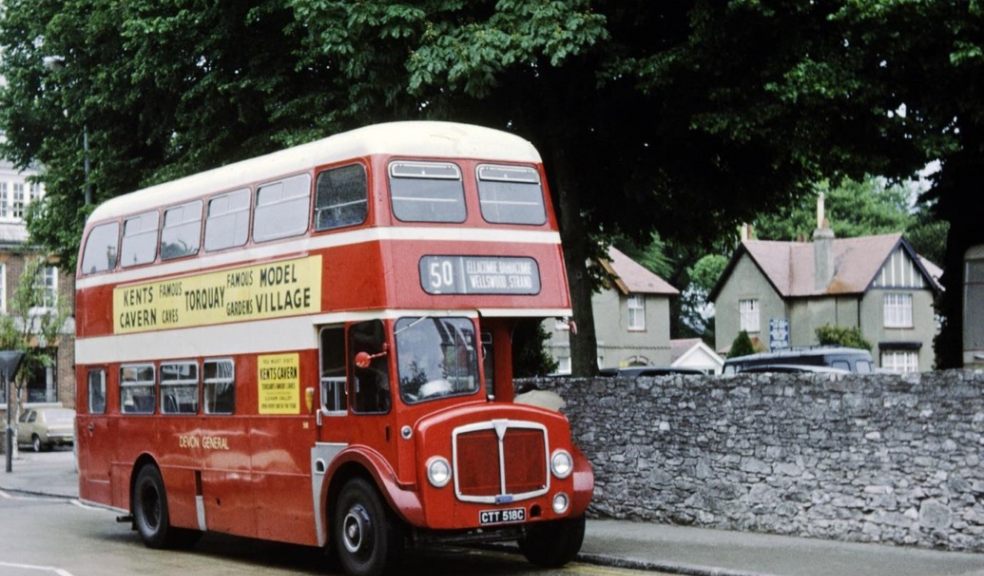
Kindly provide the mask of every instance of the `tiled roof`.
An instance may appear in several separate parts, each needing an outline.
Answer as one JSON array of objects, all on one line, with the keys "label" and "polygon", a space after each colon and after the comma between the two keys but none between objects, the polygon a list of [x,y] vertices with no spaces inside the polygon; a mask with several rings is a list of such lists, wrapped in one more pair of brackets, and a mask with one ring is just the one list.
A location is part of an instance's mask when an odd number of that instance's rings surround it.
[{"label": "tiled roof", "polygon": [[625,294],[641,294],[678,295],[679,291],[663,279],[648,270],[615,248],[611,246],[608,250],[608,260],[601,260],[600,264],[606,271],[619,291]]},{"label": "tiled roof", "polygon": [[865,292],[890,255],[903,240],[900,233],[831,240],[834,263],[834,276],[825,289],[817,290],[815,284],[814,246],[812,242],[791,242],[746,240],[742,242],[742,247],[755,262],[783,297],[793,297],[826,294],[855,294]]}]

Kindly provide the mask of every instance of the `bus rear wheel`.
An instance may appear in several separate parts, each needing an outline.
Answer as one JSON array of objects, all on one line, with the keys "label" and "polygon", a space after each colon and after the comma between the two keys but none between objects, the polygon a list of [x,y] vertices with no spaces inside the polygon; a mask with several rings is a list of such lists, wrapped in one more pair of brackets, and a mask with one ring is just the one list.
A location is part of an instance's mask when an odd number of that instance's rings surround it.
[{"label": "bus rear wheel", "polygon": [[585,531],[585,516],[575,518],[534,524],[527,527],[526,534],[518,543],[521,551],[529,562],[538,566],[550,568],[556,568],[562,566],[575,559],[582,545]]},{"label": "bus rear wheel", "polygon": [[142,540],[147,547],[157,549],[183,547],[191,546],[201,537],[201,532],[176,528],[170,525],[166,492],[161,474],[155,465],[144,465],[138,473],[131,497],[131,507],[135,526]]},{"label": "bus rear wheel", "polygon": [[353,478],[343,486],[334,506],[332,526],[336,555],[345,573],[351,576],[380,576],[388,566],[395,565],[402,549],[402,542],[399,521],[391,516],[376,490],[369,482],[361,478]]}]

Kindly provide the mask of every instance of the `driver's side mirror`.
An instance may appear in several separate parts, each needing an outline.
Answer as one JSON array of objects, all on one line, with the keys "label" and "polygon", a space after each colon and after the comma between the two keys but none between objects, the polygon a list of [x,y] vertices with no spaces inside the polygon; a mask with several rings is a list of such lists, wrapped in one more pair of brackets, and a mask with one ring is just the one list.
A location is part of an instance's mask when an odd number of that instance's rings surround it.
[{"label": "driver's side mirror", "polygon": [[388,345],[385,343],[382,344],[382,349],[379,353],[373,354],[363,351],[358,352],[355,356],[355,364],[357,368],[364,369],[368,368],[370,366],[373,359],[386,356],[388,353]]}]

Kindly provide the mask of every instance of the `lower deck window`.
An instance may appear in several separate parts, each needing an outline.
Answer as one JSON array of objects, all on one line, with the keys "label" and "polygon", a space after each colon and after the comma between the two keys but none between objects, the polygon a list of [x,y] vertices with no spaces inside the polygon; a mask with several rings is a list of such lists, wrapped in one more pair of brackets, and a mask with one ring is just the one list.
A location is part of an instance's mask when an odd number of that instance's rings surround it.
[{"label": "lower deck window", "polygon": [[234,414],[235,402],[235,372],[232,360],[210,360],[203,363],[204,388],[204,406],[206,414]]},{"label": "lower deck window", "polygon": [[162,413],[169,414],[196,414],[198,410],[198,366],[195,362],[166,363],[160,365],[161,399]]},{"label": "lower deck window", "polygon": [[154,365],[148,364],[144,365],[125,365],[120,368],[120,402],[121,412],[132,414],[151,414],[155,411],[154,376]]}]

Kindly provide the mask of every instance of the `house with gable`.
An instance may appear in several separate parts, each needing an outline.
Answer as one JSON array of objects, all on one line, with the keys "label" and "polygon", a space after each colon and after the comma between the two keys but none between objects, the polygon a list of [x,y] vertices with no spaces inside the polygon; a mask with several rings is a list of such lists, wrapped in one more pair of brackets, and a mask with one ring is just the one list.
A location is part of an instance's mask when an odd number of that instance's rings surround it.
[{"label": "house with gable", "polygon": [[[678,290],[615,248],[610,246],[607,259],[599,260],[608,284],[592,296],[593,318],[597,342],[599,367],[620,367],[650,365],[671,366],[670,325],[670,298],[679,295]],[[558,373],[565,374],[570,373],[571,367],[568,324],[548,319],[543,326],[551,336],[547,346],[549,352],[558,363]]]},{"label": "house with gable", "polygon": [[[941,288],[937,281],[941,272],[936,266],[920,257],[900,233],[840,239],[825,225],[815,231],[812,242],[794,242],[743,240],[710,295],[715,307],[716,351],[726,354],[739,331],[744,330],[767,351],[777,342],[792,347],[817,346],[815,329],[827,324],[850,328],[857,327],[872,346],[872,356],[879,367],[898,372],[933,370],[935,359],[933,341],[937,328],[933,301]],[[770,326],[776,330],[777,334],[770,334]]]}]

